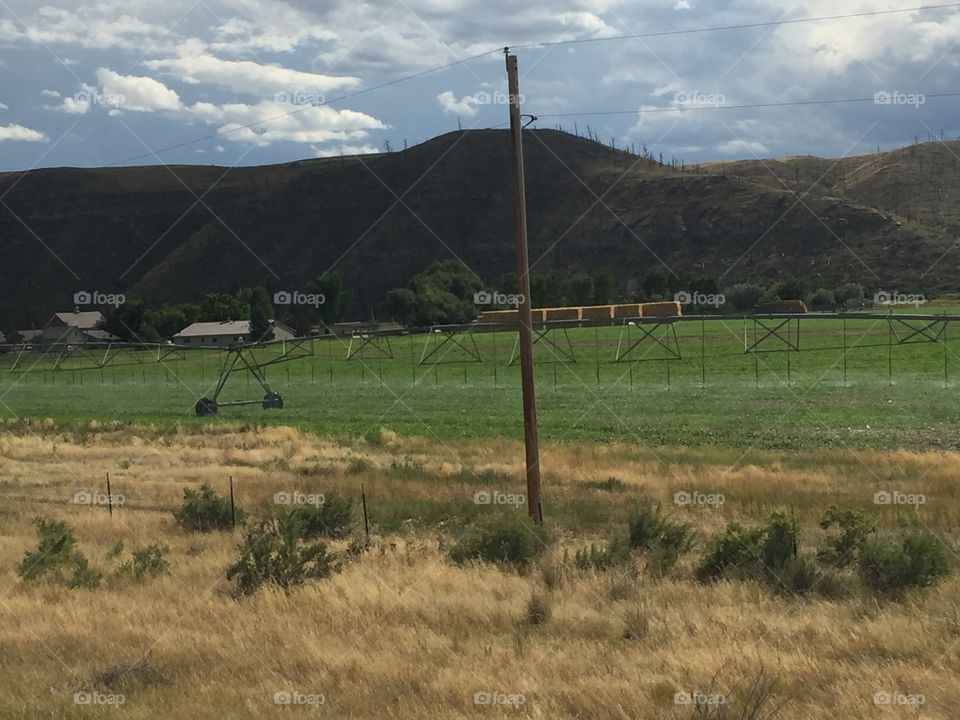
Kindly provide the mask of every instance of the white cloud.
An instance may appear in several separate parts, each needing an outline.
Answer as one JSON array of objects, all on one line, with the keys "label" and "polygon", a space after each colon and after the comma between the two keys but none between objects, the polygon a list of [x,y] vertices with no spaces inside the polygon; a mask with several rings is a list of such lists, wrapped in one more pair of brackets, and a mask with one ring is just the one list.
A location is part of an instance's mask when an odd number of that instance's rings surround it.
[{"label": "white cloud", "polygon": [[141,76],[124,76],[106,68],[99,68],[96,74],[106,100],[104,104],[120,107],[130,111],[141,112],[151,112],[159,110],[179,110],[182,105],[178,94],[153,78]]},{"label": "white cloud", "polygon": [[90,110],[91,103],[88,101],[74,97],[65,97],[59,109],[68,114],[85,114]]},{"label": "white cloud", "polygon": [[476,115],[477,111],[476,107],[479,103],[478,99],[473,96],[465,96],[461,99],[457,100],[453,92],[448,90],[437,95],[437,99],[444,112],[459,115],[464,115],[468,117],[472,117]]},{"label": "white cloud", "polygon": [[717,152],[724,155],[739,156],[748,156],[770,154],[769,148],[761,142],[738,139],[729,141],[719,144],[716,148]]},{"label": "white cloud", "polygon": [[355,155],[378,154],[382,152],[377,148],[367,145],[341,145],[335,147],[318,149],[314,148],[315,152],[315,157],[320,158]]},{"label": "white cloud", "polygon": [[264,64],[248,60],[226,60],[209,54],[201,43],[193,41],[179,46],[177,57],[146,61],[142,65],[176,77],[185,82],[193,84],[210,83],[228,88],[237,92],[270,97],[282,92],[297,93],[324,93],[341,88],[353,87],[360,84],[360,78],[344,76],[340,77],[300,71],[276,65]]},{"label": "white cloud", "polygon": [[16,124],[12,124],[5,126],[0,126],[0,141],[10,140],[13,141],[36,142],[47,142],[47,136],[41,132]]},{"label": "white cloud", "polygon": [[0,103],[0,110],[9,110],[9,106],[1,102]]},{"label": "white cloud", "polygon": [[674,6],[674,10],[680,11],[692,9],[692,6],[688,0],[678,0]]},{"label": "white cloud", "polygon": [[168,34],[162,26],[154,25],[122,12],[121,8],[108,2],[100,2],[92,5],[82,5],[74,9],[57,8],[45,3],[31,15],[24,15],[22,22],[5,19],[0,21],[0,40],[31,43],[49,46],[61,44],[74,44],[86,48],[104,49],[114,47],[141,49],[148,46],[151,40]]},{"label": "white cloud", "polygon": [[40,91],[40,95],[46,97],[57,98],[61,97],[61,93],[55,90],[49,89],[44,89]]}]

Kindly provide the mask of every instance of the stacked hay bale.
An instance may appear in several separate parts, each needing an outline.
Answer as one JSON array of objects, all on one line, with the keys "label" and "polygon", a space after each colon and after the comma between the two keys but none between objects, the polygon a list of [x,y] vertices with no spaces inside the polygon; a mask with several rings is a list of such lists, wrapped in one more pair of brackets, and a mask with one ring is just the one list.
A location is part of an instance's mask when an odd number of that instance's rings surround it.
[{"label": "stacked hay bale", "polygon": [[636,318],[641,316],[640,308],[639,304],[633,303],[635,304],[620,304],[611,306],[613,313],[613,318],[617,319]]},{"label": "stacked hay bale", "polygon": [[613,306],[609,305],[602,305],[598,306],[584,306],[580,308],[580,319],[585,321],[590,320],[608,321],[612,319]]},{"label": "stacked hay bale", "polygon": [[808,309],[803,300],[797,299],[791,300],[782,300],[758,304],[755,309],[755,312],[763,314],[800,314],[807,313]]},{"label": "stacked hay bale", "polygon": [[666,301],[662,302],[656,302],[642,303],[640,306],[640,316],[645,318],[648,317],[677,317],[682,315],[682,306],[679,302],[673,301]]},{"label": "stacked hay bale", "polygon": [[545,320],[549,322],[554,321],[567,321],[580,320],[581,307],[559,307],[557,308],[547,308],[543,310]]}]

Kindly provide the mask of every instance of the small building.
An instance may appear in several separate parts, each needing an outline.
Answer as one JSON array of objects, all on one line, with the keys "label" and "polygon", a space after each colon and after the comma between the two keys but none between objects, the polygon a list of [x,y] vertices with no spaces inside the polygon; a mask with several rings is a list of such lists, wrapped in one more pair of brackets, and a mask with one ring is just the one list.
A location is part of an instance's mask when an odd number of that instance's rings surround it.
[{"label": "small building", "polygon": [[72,312],[63,312],[55,313],[47,323],[41,332],[30,341],[43,345],[79,345],[110,342],[120,339],[100,328],[106,319],[100,311],[90,311],[80,312],[76,310]]},{"label": "small building", "polygon": [[[191,345],[200,347],[221,346],[226,347],[251,342],[250,335],[250,321],[228,321],[198,322],[191,324],[173,336],[173,343],[179,345]],[[296,337],[295,331],[282,323],[271,321],[274,340],[284,340]]]}]

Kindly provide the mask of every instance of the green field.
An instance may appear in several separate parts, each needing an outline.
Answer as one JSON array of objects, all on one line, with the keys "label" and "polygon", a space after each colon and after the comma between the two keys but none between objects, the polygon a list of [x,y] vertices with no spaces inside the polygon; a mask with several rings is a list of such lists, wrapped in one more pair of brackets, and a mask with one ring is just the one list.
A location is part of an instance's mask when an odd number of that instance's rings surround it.
[{"label": "green field", "polygon": [[[766,352],[744,352],[764,331],[738,318],[680,322],[654,332],[663,345],[648,339],[615,361],[639,336],[638,328],[602,327],[556,331],[536,346],[539,417],[542,437],[554,440],[623,440],[656,445],[717,445],[780,448],[823,447],[874,447],[955,448],[960,427],[960,327],[951,322],[944,335],[932,328],[933,341],[899,343],[913,331],[897,323],[892,335],[885,320],[846,318],[801,320],[799,351],[787,351],[783,342],[772,336],[758,347]],[[224,355],[218,350],[187,351],[181,360],[143,357],[143,364],[121,359],[112,367],[85,370],[82,358],[69,358],[58,371],[51,371],[52,357],[33,354],[20,361],[27,372],[10,372],[15,354],[0,355],[0,413],[5,418],[48,417],[62,424],[95,420],[192,426],[228,422],[286,424],[321,433],[357,435],[388,428],[403,434],[438,438],[516,436],[522,432],[518,364],[510,364],[516,334],[480,333],[459,339],[479,360],[439,334],[390,338],[389,356],[369,345],[360,356],[347,361],[349,339],[315,339],[312,356],[267,368],[268,381],[287,403],[284,410],[264,410],[258,406],[223,408],[217,418],[195,418],[194,400],[212,394]],[[229,379],[219,401],[260,398],[263,392],[249,373],[237,372]],[[282,351],[277,346],[259,351],[260,358]],[[919,312],[953,311],[940,307]],[[577,362],[563,358],[571,351]]]}]

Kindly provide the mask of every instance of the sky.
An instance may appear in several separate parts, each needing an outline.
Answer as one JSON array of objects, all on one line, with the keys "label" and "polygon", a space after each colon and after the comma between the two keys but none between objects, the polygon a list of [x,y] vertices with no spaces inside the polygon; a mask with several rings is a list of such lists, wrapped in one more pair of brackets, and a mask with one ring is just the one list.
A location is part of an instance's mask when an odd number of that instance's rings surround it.
[{"label": "sky", "polygon": [[[617,37],[914,7],[922,0],[557,0],[534,2],[523,0],[229,0],[96,0],[0,0],[0,172],[40,167],[157,164],[259,165],[307,158],[398,150],[452,130],[506,126],[504,45],[518,55],[523,112],[540,117],[534,125],[593,134],[606,143],[647,149],[688,162],[793,155],[843,156],[893,148],[919,139],[960,137],[960,97],[931,97],[960,90],[960,7],[775,26],[621,39]],[[739,109],[730,106],[863,98],[868,102]],[[611,110],[617,115],[570,116]]]}]

